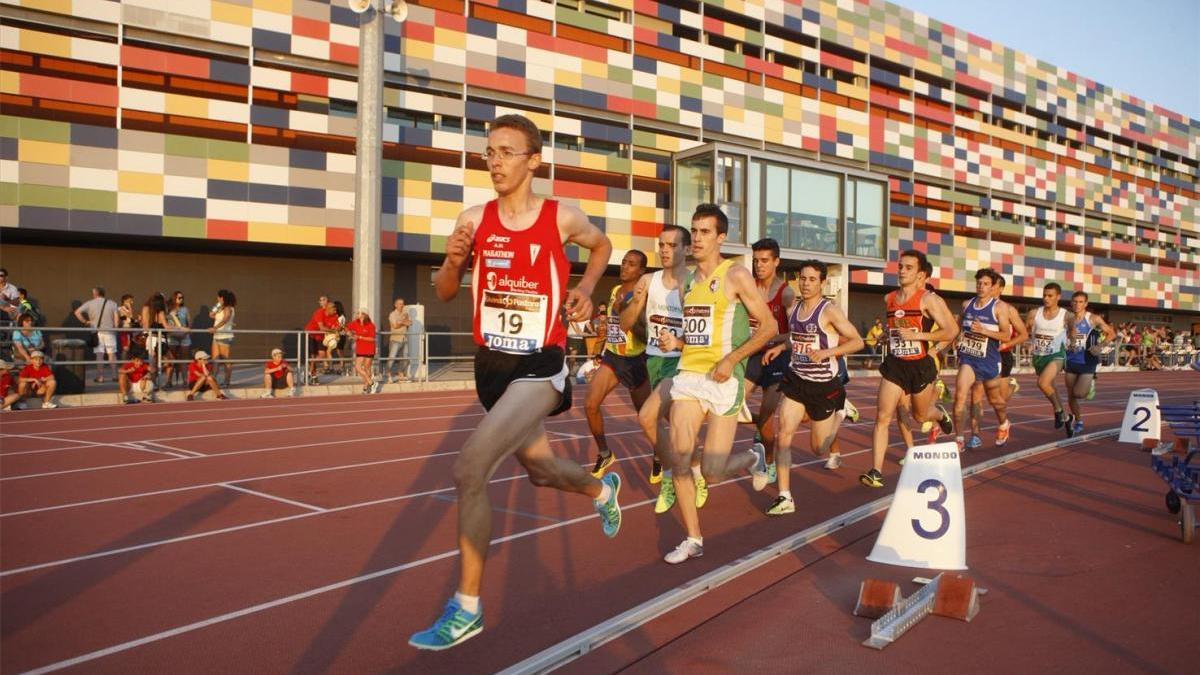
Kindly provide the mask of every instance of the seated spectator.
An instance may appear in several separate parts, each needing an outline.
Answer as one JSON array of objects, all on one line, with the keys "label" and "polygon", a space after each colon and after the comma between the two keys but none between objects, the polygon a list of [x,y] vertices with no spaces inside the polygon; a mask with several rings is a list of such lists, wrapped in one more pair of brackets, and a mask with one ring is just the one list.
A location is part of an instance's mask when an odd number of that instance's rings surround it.
[{"label": "seated spectator", "polygon": [[14,380],[11,371],[12,366],[8,361],[0,360],[0,401],[0,411],[11,411],[13,404],[20,400],[17,384]]},{"label": "seated spectator", "polygon": [[207,390],[213,391],[217,399],[223,399],[227,398],[221,391],[213,374],[212,368],[209,362],[209,356],[204,350],[198,350],[188,368],[188,380],[189,392],[186,397],[188,401],[195,400],[197,395]]},{"label": "seated spectator", "polygon": [[294,376],[288,363],[283,358],[283,350],[276,348],[271,351],[271,359],[264,365],[264,386],[267,390],[260,398],[274,398],[276,390],[288,389],[289,396],[295,397],[296,393]]},{"label": "seated spectator", "polygon": [[7,315],[6,319],[15,320],[19,315],[19,296],[17,287],[8,282],[8,271],[4,268],[0,268],[0,311]]},{"label": "seated spectator", "polygon": [[45,355],[40,351],[33,351],[30,355],[30,363],[20,371],[18,390],[20,398],[43,396],[43,408],[58,408],[57,404],[53,402],[53,395],[56,388],[56,381],[50,367],[44,363]]},{"label": "seated spectator", "polygon": [[150,367],[146,361],[144,353],[140,351],[131,352],[131,360],[120,368],[118,377],[119,391],[119,404],[125,404],[129,402],[128,395],[132,392],[140,402],[154,402],[154,379],[151,375]]},{"label": "seated spectator", "polygon": [[596,371],[600,367],[602,360],[602,356],[598,355],[587,360],[584,364],[580,366],[576,374],[578,384],[582,384],[592,381]]},{"label": "seated spectator", "polygon": [[352,321],[346,325],[347,334],[355,340],[355,371],[362,379],[364,383],[363,394],[378,393],[381,383],[373,382],[372,363],[377,351],[376,338],[377,333],[376,328],[365,308],[360,308]]},{"label": "seated spectator", "polygon": [[44,351],[46,346],[44,337],[41,331],[34,328],[34,318],[27,314],[22,314],[18,320],[19,330],[14,331],[12,337],[13,346],[19,359],[24,362],[30,362],[32,353],[36,351]]},{"label": "seated spectator", "polygon": [[24,288],[18,288],[18,311],[19,315],[28,315],[32,317],[34,321],[34,325],[38,326],[43,324],[43,318],[39,310],[28,297],[28,291]]}]

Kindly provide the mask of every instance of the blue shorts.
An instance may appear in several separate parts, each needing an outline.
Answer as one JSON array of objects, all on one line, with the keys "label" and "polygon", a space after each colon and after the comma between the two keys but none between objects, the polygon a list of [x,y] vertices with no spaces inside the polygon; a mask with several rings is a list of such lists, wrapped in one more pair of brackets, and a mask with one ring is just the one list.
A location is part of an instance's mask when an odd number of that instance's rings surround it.
[{"label": "blue shorts", "polygon": [[1065,363],[1065,372],[1078,375],[1089,374],[1093,375],[1097,372],[1098,362],[1087,362],[1073,361],[1069,359]]},{"label": "blue shorts", "polygon": [[787,371],[791,355],[789,351],[785,350],[765,366],[761,362],[763,354],[761,351],[749,357],[746,362],[745,379],[764,389],[782,382]]},{"label": "blue shorts", "polygon": [[959,356],[959,364],[969,366],[974,373],[977,381],[984,382],[1000,377],[1001,371],[1001,360],[998,358],[993,360],[983,359],[977,359],[969,357]]}]

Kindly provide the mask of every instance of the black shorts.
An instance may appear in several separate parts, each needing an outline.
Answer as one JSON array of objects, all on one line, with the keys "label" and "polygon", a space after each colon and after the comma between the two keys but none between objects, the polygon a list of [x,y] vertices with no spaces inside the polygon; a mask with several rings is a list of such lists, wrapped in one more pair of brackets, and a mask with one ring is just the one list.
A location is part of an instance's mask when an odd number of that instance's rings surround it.
[{"label": "black shorts", "polygon": [[758,352],[748,358],[745,370],[745,379],[764,389],[780,383],[788,369],[791,353],[785,349],[781,354],[764,366],[761,361],[763,352]]},{"label": "black shorts", "polygon": [[1015,364],[1015,357],[1011,351],[1000,351],[1001,359],[1001,366],[1000,377],[1007,377],[1011,376],[1012,370]]},{"label": "black shorts", "polygon": [[603,354],[601,364],[611,369],[621,384],[630,390],[636,389],[649,380],[646,364],[646,353],[631,357],[621,356],[609,351],[605,350]]},{"label": "black shorts", "polygon": [[937,379],[938,371],[933,359],[928,355],[916,360],[905,360],[892,356],[887,356],[878,370],[883,378],[896,384],[907,394],[916,394],[922,391]]},{"label": "black shorts", "polygon": [[[211,391],[210,385],[206,382],[202,384],[198,390],[196,390],[196,393],[202,393],[207,391]],[[196,385],[196,381],[193,380],[188,383],[189,390]]]},{"label": "black shorts", "polygon": [[474,360],[474,371],[477,396],[485,410],[490,410],[503,395],[511,383],[518,381],[549,381],[554,384],[562,383],[560,403],[548,414],[553,417],[571,409],[572,395],[571,383],[564,367],[565,355],[561,348],[550,347],[528,355],[509,354],[479,347]]},{"label": "black shorts", "polygon": [[288,371],[271,374],[271,389],[275,390],[288,389],[287,379]]},{"label": "black shorts", "polygon": [[806,414],[814,421],[823,421],[836,412],[844,408],[846,400],[846,391],[838,377],[828,382],[815,382],[803,379],[790,371],[785,375],[779,390],[788,398],[804,406]]}]

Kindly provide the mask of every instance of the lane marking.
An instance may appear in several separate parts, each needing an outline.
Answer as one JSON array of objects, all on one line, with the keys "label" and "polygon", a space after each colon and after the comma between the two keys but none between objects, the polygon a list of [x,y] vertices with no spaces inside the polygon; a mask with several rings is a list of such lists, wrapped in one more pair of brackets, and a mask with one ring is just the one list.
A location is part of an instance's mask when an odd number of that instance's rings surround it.
[{"label": "lane marking", "polygon": [[[540,514],[493,506],[490,509],[495,512],[510,514],[529,518],[557,523],[561,523],[562,519]],[[458,500],[457,496],[443,493],[430,496],[434,499],[441,501],[457,504]]]},{"label": "lane marking", "polygon": [[284,503],[306,509],[311,511],[325,513],[328,509],[305,503],[258,491],[227,483],[221,483],[220,486],[239,492]]}]

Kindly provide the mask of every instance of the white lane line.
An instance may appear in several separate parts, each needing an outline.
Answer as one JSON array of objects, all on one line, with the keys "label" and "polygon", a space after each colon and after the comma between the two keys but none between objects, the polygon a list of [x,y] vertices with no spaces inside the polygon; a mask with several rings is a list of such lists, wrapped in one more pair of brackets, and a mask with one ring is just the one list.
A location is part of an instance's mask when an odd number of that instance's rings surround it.
[{"label": "white lane line", "polygon": [[[235,526],[134,545],[61,560],[42,563],[0,572],[1,577],[134,551],[154,547],[291,521],[316,515],[316,513],[306,513]],[[410,499],[417,497],[436,495],[452,492],[456,489],[452,486],[415,493],[329,508],[325,513],[349,510]],[[824,457],[795,463],[791,466],[792,470],[826,462]],[[513,476],[490,480],[489,485],[526,478],[525,472]],[[871,447],[841,454],[844,458],[872,452]],[[1012,427],[1046,421],[1040,419],[1013,422]],[[651,452],[637,455],[628,455],[622,458],[631,460],[651,457]],[[366,465],[413,460],[419,457],[400,460],[386,460],[370,463]],[[750,438],[734,440],[735,445],[751,442]],[[640,430],[613,433],[609,435],[636,433]],[[903,442],[890,443],[889,448],[901,446]],[[993,430],[995,425],[985,425],[982,430]],[[735,482],[749,478],[744,477],[724,482]],[[318,469],[298,473],[314,473],[322,470]],[[172,492],[190,488],[183,488],[162,492]],[[456,454],[448,451],[441,456]],[[589,465],[580,465],[586,469]],[[1114,413],[1123,411],[1108,411]],[[248,481],[257,479],[243,479]],[[52,509],[62,507],[48,507]]]},{"label": "white lane line", "polygon": [[[30,474],[24,474],[0,478],[0,482],[64,475],[155,464],[166,462],[211,459],[284,450],[354,443],[364,441],[385,440],[475,432],[475,427],[469,427],[406,433],[383,436],[374,436],[360,439],[354,438],[251,449],[175,459],[151,460],[139,462],[132,462]],[[625,415],[606,415],[607,420],[619,419],[636,416],[633,412]],[[568,419],[547,421],[546,424],[555,423],[574,423],[582,420]],[[175,437],[175,440],[194,438],[199,437]],[[239,432],[235,432],[225,435],[234,435]],[[273,431],[267,430],[261,433]]]},{"label": "white lane line", "polygon": [[162,449],[145,446],[140,442],[132,441],[130,442],[113,444],[113,447],[135,450],[136,451],[147,452],[158,455],[168,455],[177,458],[185,458],[188,456],[181,453]]},{"label": "white lane line", "polygon": [[168,451],[182,454],[194,457],[204,457],[209,456],[199,452],[175,447],[153,441],[140,441],[141,444],[146,446],[153,447]]},{"label": "white lane line", "polygon": [[239,492],[295,506],[316,512],[326,512],[328,509],[262,492],[252,490],[231,484],[227,483],[221,483],[220,486]]},{"label": "white lane line", "polygon": [[[29,509],[5,513],[0,513],[0,518],[4,518],[119,501],[142,498],[219,486],[223,483],[239,483],[291,477],[310,474],[351,469],[450,456],[457,454],[457,450],[422,455],[339,465],[265,475],[253,476],[144,492]],[[615,436],[640,433],[640,429],[608,433],[609,436]],[[384,440],[392,437],[373,437],[365,440]],[[570,439],[550,439],[551,443]],[[322,444],[340,443],[344,441],[335,441]],[[139,464],[154,463],[144,462]]]}]

